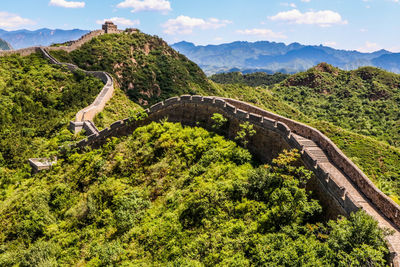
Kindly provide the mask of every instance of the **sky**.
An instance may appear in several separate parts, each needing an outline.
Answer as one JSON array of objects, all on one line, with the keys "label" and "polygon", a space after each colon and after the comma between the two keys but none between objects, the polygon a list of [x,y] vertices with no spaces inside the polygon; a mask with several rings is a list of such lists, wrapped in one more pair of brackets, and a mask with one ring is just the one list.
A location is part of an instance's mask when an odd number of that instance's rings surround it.
[{"label": "sky", "polygon": [[232,0],[43,0],[18,0],[8,1],[2,0],[0,7],[0,29],[9,30],[26,29],[33,30],[42,28],[59,29],[72,29],[76,28],[90,30],[99,29],[104,20],[112,20],[121,28],[131,27],[138,28],[143,32],[161,37],[170,44],[184,40],[200,45],[227,43],[235,41],[270,41],[288,43],[297,42],[308,45],[325,45],[340,49],[368,52],[384,49],[394,52],[400,52],[400,0]]}]

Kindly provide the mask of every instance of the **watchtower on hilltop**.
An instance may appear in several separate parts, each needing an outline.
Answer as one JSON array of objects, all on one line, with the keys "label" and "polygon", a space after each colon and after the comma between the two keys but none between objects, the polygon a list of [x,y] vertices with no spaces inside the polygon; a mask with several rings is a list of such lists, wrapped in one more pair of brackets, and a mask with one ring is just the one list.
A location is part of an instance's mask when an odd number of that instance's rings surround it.
[{"label": "watchtower on hilltop", "polygon": [[118,26],[114,24],[114,23],[110,21],[106,21],[105,24],[102,25],[102,29],[106,32],[104,33],[119,33],[119,31],[117,27]]}]

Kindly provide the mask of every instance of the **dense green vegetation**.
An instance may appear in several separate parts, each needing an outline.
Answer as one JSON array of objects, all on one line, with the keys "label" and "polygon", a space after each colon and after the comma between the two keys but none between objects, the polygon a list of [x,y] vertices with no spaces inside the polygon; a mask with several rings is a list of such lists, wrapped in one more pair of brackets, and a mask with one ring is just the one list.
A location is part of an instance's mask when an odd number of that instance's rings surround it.
[{"label": "dense green vegetation", "polygon": [[93,39],[78,49],[68,54],[63,51],[54,51],[50,53],[63,62],[71,62],[86,70],[102,70],[113,74],[120,86],[122,90],[126,92],[131,99],[142,105],[153,104],[159,100],[186,93],[197,94],[203,94],[212,90],[212,88],[204,74],[199,67],[184,56],[178,53],[171,48],[161,39],[155,36],[150,36],[139,32],[134,34],[111,34],[103,35]]},{"label": "dense green vegetation", "polygon": [[378,140],[372,137],[368,137],[339,127],[330,122],[320,120],[316,117],[308,116],[298,110],[289,102],[287,102],[280,98],[278,93],[273,92],[272,89],[244,86],[240,84],[228,84],[224,85],[214,84],[217,95],[238,99],[248,102],[265,109],[289,118],[306,123],[318,129],[330,138],[339,148],[343,150],[348,157],[359,166],[376,185],[384,192],[400,204],[400,149]]},{"label": "dense green vegetation", "polygon": [[66,128],[70,120],[74,118],[75,113],[92,102],[103,86],[100,80],[87,76],[82,72],[71,73],[64,69],[50,64],[37,53],[27,57],[21,57],[16,55],[0,58],[0,170],[2,167],[13,168],[20,167],[25,164],[28,158],[38,156],[53,144],[48,140],[59,134],[60,130]]},{"label": "dense green vegetation", "polygon": [[365,135],[374,137],[380,140],[385,141],[394,146],[400,147],[400,75],[386,72],[382,70],[370,67],[366,67],[353,71],[343,71],[326,64],[321,64],[305,72],[297,74],[292,76],[280,85],[274,88],[273,92],[281,98],[303,112],[307,116],[321,120],[331,122],[340,127]]},{"label": "dense green vegetation", "polygon": [[226,73],[215,74],[209,77],[211,80],[217,83],[224,84],[242,84],[255,87],[256,86],[267,86],[282,82],[284,80],[290,76],[290,75],[277,72],[273,74],[268,74],[264,72],[258,72],[247,74],[243,74],[240,72],[230,72]]},{"label": "dense green vegetation", "polygon": [[252,265],[283,266],[357,266],[371,264],[378,267],[385,265],[384,256],[387,252],[383,238],[385,233],[377,227],[377,223],[362,212],[324,224],[316,222],[321,209],[318,203],[310,198],[304,186],[311,173],[298,164],[299,155],[295,151],[285,152],[268,165],[258,166],[251,158],[249,152],[236,144],[201,128],[183,127],[179,124],[164,122],[139,128],[128,138],[114,139],[100,149],[78,153],[74,151],[67,152],[60,157],[57,166],[50,171],[40,173],[33,177],[28,175],[22,179],[4,179],[2,193],[0,197],[0,224],[2,228],[0,235],[0,266],[41,266],[72,265],[104,266],[111,265],[156,265],[213,266],[217,265],[246,266]]},{"label": "dense green vegetation", "polygon": [[112,98],[107,102],[103,111],[98,114],[94,119],[94,122],[97,128],[100,129],[109,126],[116,121],[123,119],[128,118],[135,114],[142,109],[139,105],[129,99],[127,96],[120,88],[116,87],[114,90],[114,94]]},{"label": "dense green vegetation", "polygon": [[[237,265],[334,266],[385,265],[387,250],[383,238],[386,233],[378,228],[376,222],[361,212],[336,221],[320,222],[322,208],[305,189],[305,184],[312,174],[300,165],[297,151],[286,151],[267,165],[258,165],[245,148],[248,136],[255,134],[251,124],[243,124],[236,138],[237,144],[200,128],[192,128],[166,122],[154,123],[138,129],[129,137],[111,140],[100,149],[79,151],[58,148],[82,137],[73,135],[65,128],[77,111],[91,102],[103,86],[99,80],[86,76],[81,72],[71,73],[60,67],[50,65],[37,54],[26,57],[14,56],[0,58],[0,198],[0,266],[115,265],[181,265],[192,266]],[[268,86],[284,79],[282,75],[221,75],[217,79],[225,85],[210,82],[196,65],[171,49],[160,38],[139,33],[105,35],[94,39],[72,53],[53,52],[62,61],[70,61],[87,70],[106,70],[114,75],[119,86],[103,112],[95,118],[96,125],[102,128],[142,108],[129,100],[127,96],[141,104],[146,105],[180,94],[218,95],[240,99],[314,126],[324,132],[371,177],[383,191],[395,198],[400,195],[400,149],[385,143],[394,140],[395,133],[384,135],[361,132],[332,120],[315,105],[314,112],[307,113],[299,103],[293,106],[287,86],[291,86],[294,96],[299,86],[311,87],[312,78],[300,85],[291,77],[275,87]],[[27,157],[42,156],[59,155],[58,164],[49,171],[32,176],[26,163]],[[365,89],[376,82],[392,88],[390,96],[396,95],[396,82],[381,73],[364,82]],[[315,71],[335,75],[335,70],[321,64]],[[214,113],[215,128],[227,122],[222,115]],[[389,113],[385,118],[395,120]],[[321,121],[318,111],[325,116]]]},{"label": "dense green vegetation", "polygon": [[[247,76],[236,73],[217,76],[216,80],[225,84],[208,83],[199,68],[185,58],[169,48],[165,43],[158,38],[139,33],[134,35],[122,34],[105,35],[94,39],[79,49],[69,54],[62,52],[53,52],[62,61],[70,61],[88,69],[103,69],[115,74],[122,89],[134,100],[142,104],[149,104],[163,100],[171,96],[183,94],[193,94],[216,95],[235,98],[252,103],[284,116],[307,123],[319,129],[335,142],[377,185],[382,190],[396,201],[400,198],[400,150],[394,146],[398,136],[398,99],[398,76],[375,69],[365,68],[351,72],[341,71],[323,63],[307,72],[294,75],[277,86],[264,86],[265,88],[250,87],[245,84],[254,85],[265,82],[273,83],[282,79],[282,75],[268,76],[256,74]],[[101,127],[111,123],[114,117],[110,111],[107,115],[99,115],[110,119],[98,120]],[[391,97],[385,99],[374,99],[382,93]],[[158,93],[152,92],[154,83],[160,86]],[[344,97],[346,90],[353,92],[351,97]],[[163,67],[167,61],[170,67]],[[380,142],[382,139],[390,144]],[[364,137],[368,133],[371,138]],[[378,86],[383,88],[380,92]]]}]

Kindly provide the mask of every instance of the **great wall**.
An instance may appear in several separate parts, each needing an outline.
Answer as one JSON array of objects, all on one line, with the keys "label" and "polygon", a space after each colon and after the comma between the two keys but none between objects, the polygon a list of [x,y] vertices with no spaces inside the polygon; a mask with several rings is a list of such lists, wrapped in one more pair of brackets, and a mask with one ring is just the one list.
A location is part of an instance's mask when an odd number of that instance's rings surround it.
[{"label": "great wall", "polygon": [[[308,185],[325,204],[326,210],[330,217],[334,217],[340,214],[348,215],[352,212],[362,209],[379,223],[379,227],[391,229],[395,233],[387,237],[387,241],[390,252],[390,261],[392,266],[400,267],[400,206],[378,189],[368,178],[330,139],[314,128],[264,110],[244,102],[228,98],[184,95],[180,97],[173,97],[150,107],[146,112],[148,116],[144,120],[138,121],[129,118],[115,122],[108,128],[99,132],[91,121],[97,113],[103,109],[106,102],[111,98],[113,90],[112,76],[104,72],[86,72],[87,74],[94,75],[102,79],[105,84],[103,89],[92,105],[78,112],[74,122],[71,122],[71,129],[75,131],[85,128],[90,135],[85,139],[74,145],[78,147],[98,147],[106,142],[108,138],[125,136],[131,134],[136,128],[154,121],[159,121],[165,118],[172,122],[178,122],[190,126],[200,126],[212,131],[210,126],[214,123],[211,118],[214,113],[220,113],[229,120],[223,131],[219,133],[233,140],[240,128],[240,124],[247,121],[251,123],[256,131],[255,135],[250,138],[248,148],[253,155],[264,162],[268,162],[283,150],[292,148],[297,149],[301,152],[301,157],[306,167],[314,172],[316,178]],[[75,65],[57,62],[46,50],[55,50],[60,49],[70,52],[94,37],[108,32],[104,27],[103,30],[93,32],[70,44],[75,48],[69,47],[37,47],[8,52],[0,52],[0,56],[16,53],[23,55],[40,52],[53,64],[65,65],[71,70],[78,69]],[[109,32],[119,31],[112,27]],[[40,159],[34,159],[41,163]]]}]

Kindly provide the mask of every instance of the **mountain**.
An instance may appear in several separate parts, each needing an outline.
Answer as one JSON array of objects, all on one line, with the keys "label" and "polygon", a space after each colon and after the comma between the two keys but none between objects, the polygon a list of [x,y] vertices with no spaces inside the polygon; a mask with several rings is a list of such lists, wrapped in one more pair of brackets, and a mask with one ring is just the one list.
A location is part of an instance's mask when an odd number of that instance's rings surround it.
[{"label": "mountain", "polygon": [[1,39],[0,40],[0,50],[12,50],[12,49],[11,45],[7,42]]},{"label": "mountain", "polygon": [[90,31],[77,29],[69,30],[62,30],[58,29],[54,30],[44,28],[33,31],[26,30],[22,30],[10,31],[0,30],[0,37],[6,41],[11,44],[14,49],[17,49],[34,46],[46,46],[50,45],[54,43],[62,43],[67,41],[79,39],[83,35]]},{"label": "mountain", "polygon": [[55,51],[51,52],[53,56],[64,62],[71,62],[86,70],[104,70],[115,75],[117,81],[120,86],[130,97],[134,101],[144,105],[152,104],[166,98],[187,93],[194,94],[213,94],[212,86],[201,69],[194,63],[168,46],[168,44],[158,37],[145,34],[140,32],[131,34],[107,35],[99,36],[86,43],[78,49],[69,53],[62,51]]},{"label": "mountain", "polygon": [[[239,266],[301,266],[306,262],[313,266],[366,265],[385,265],[389,255],[384,239],[384,231],[379,229],[376,221],[361,211],[344,218],[327,222],[322,219],[320,205],[305,185],[312,174],[302,166],[297,151],[285,151],[266,166],[254,159],[248,150],[221,136],[198,127],[187,127],[164,120],[135,129],[129,136],[109,139],[104,146],[91,149],[75,149],[67,145],[83,138],[82,134],[74,135],[67,130],[68,122],[80,108],[92,102],[103,85],[98,79],[86,76],[80,71],[72,73],[63,68],[51,65],[38,53],[27,57],[15,55],[0,57],[0,101],[3,105],[0,111],[0,239],[0,266],[137,266],[218,266],[234,265]],[[105,35],[94,39],[70,54],[55,54],[88,69],[108,70],[115,78],[115,82],[133,99],[144,104],[181,93],[202,93],[236,97],[293,116],[301,114],[265,89],[231,85],[221,86],[208,81],[201,69],[185,57],[177,53],[157,37],[139,33],[135,34]],[[52,169],[33,175],[26,160],[29,156],[56,156],[59,160]],[[98,117],[125,116],[119,110],[129,111],[130,106],[117,100],[115,95]],[[354,141],[364,141],[363,137],[332,127],[333,134],[348,142],[344,146],[351,149]],[[242,124],[243,131],[251,129],[249,125]],[[375,153],[378,157],[388,159],[385,154]],[[214,114],[217,122],[222,114]],[[359,74],[367,79],[371,74]],[[370,144],[377,150],[373,139]],[[387,162],[378,162],[384,167]]]},{"label": "mountain", "polygon": [[[400,204],[400,90],[400,75],[372,67],[364,67],[351,71],[344,71],[327,64],[320,64],[304,72],[291,75],[285,80],[276,85],[267,85],[280,80],[279,74],[262,76],[257,73],[250,75],[242,75],[238,73],[229,73],[213,75],[211,79],[222,84],[215,84],[220,88],[217,94],[255,104],[262,108],[292,119],[313,126],[329,137],[347,156],[352,159],[381,190],[395,201]],[[257,85],[253,88],[246,85]],[[267,86],[258,86],[265,83]]]},{"label": "mountain", "polygon": [[322,45],[316,46],[303,45],[298,43],[287,44],[266,41],[250,42],[236,42],[225,44],[217,45],[197,46],[192,43],[183,41],[172,45],[172,47],[195,62],[209,75],[216,73],[231,71],[232,69],[246,73],[261,71],[269,73],[279,72],[288,73],[294,73],[306,70],[322,62],[326,62],[330,64],[345,70],[352,70],[362,66],[372,66],[379,67],[392,72],[400,73],[400,63],[398,55],[385,50],[382,50],[371,53],[363,53],[356,51],[339,50]]}]

